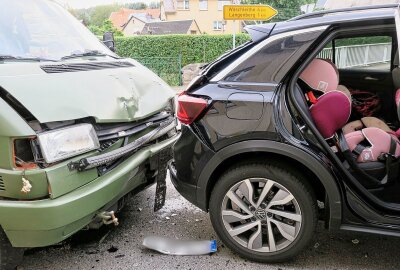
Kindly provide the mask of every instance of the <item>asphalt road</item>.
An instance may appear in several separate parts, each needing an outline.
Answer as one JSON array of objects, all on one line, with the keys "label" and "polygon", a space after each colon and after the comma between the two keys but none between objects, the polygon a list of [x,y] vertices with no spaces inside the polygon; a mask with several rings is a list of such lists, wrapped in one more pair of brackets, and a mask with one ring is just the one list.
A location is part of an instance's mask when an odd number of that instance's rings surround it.
[{"label": "asphalt road", "polygon": [[[325,230],[321,223],[311,246],[300,255],[296,260],[283,264],[264,265],[250,262],[243,259],[234,254],[220,242],[214,233],[208,216],[179,196],[173,186],[168,183],[167,200],[165,207],[157,213],[153,213],[154,187],[138,194],[124,209],[118,216],[120,220],[120,225],[116,227],[110,226],[97,231],[82,231],[64,243],[51,247],[34,249],[27,251],[22,265],[19,269],[70,269],[138,269],[142,270],[151,269],[202,269],[272,269],[276,270],[295,269],[400,269],[400,239],[380,236],[342,232],[332,234]],[[217,239],[218,243],[218,252],[213,255],[185,257],[162,255],[141,247],[142,239],[148,235],[174,237],[180,239]]]}]

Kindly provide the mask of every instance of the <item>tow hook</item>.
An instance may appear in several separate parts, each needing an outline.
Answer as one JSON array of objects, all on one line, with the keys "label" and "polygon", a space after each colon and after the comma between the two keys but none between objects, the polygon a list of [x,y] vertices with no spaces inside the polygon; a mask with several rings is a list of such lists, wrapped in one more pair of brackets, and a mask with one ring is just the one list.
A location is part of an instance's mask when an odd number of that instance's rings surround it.
[{"label": "tow hook", "polygon": [[119,225],[118,218],[116,218],[114,211],[106,211],[97,215],[98,217],[102,219],[103,224],[107,225],[111,224],[115,224],[113,225],[117,226]]}]

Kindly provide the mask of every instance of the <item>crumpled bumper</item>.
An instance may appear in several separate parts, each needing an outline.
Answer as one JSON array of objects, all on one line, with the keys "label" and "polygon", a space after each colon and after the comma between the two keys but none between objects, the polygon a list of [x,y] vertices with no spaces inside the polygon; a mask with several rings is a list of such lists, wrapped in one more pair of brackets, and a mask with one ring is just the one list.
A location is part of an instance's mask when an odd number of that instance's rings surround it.
[{"label": "crumpled bumper", "polygon": [[59,242],[67,238],[90,223],[97,213],[105,209],[132,190],[146,183],[146,176],[139,171],[139,166],[150,158],[156,155],[161,151],[171,146],[176,140],[178,136],[175,136],[156,144],[149,146],[138,151],[114,169],[76,190],[55,199],[49,199],[30,201],[16,201],[0,200],[0,224],[14,247],[35,247],[51,245]]}]

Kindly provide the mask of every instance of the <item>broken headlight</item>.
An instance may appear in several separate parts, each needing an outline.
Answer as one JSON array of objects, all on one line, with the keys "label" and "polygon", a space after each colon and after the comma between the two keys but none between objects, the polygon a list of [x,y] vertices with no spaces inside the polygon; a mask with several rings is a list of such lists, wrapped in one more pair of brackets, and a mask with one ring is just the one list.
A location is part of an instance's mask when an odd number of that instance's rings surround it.
[{"label": "broken headlight", "polygon": [[96,133],[92,125],[88,124],[77,125],[68,127],[50,131],[42,133],[37,136],[41,152],[45,161],[51,163],[79,155],[99,148],[99,141]]}]

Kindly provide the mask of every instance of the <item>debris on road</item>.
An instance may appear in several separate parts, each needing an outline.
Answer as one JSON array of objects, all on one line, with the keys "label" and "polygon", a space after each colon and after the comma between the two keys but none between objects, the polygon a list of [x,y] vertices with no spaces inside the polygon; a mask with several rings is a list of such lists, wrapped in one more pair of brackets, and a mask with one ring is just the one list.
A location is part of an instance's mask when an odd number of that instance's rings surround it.
[{"label": "debris on road", "polygon": [[359,244],[359,240],[358,239],[354,239],[353,238],[352,243],[356,245]]},{"label": "debris on road", "polygon": [[164,254],[171,255],[179,255],[183,256],[198,255],[205,255],[217,252],[217,245],[215,240],[207,241],[209,240],[201,241],[187,241],[154,236],[148,236],[150,237],[145,237],[142,245],[147,248],[153,250],[157,251]]},{"label": "debris on road", "polygon": [[109,249],[106,250],[110,253],[114,253],[119,250],[118,249],[118,248],[112,245]]}]

